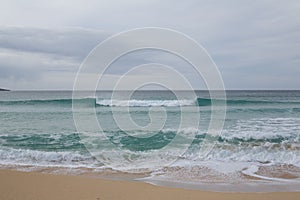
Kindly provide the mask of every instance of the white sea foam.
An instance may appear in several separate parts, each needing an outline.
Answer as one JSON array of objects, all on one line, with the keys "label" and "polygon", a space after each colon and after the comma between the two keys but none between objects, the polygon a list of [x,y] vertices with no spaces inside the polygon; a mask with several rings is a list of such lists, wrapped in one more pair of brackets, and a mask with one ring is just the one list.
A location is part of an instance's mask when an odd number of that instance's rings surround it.
[{"label": "white sea foam", "polygon": [[196,105],[196,100],[151,100],[138,100],[134,99],[128,100],[115,100],[107,99],[103,99],[101,100],[97,100],[96,104],[103,106],[116,106],[123,107],[127,106],[132,107],[170,107],[187,106],[191,106]]},{"label": "white sea foam", "polygon": [[89,155],[85,155],[78,152],[49,152],[35,150],[17,149],[6,148],[4,149],[0,149],[0,165],[9,165],[22,166],[26,165],[33,166],[58,167],[65,167],[76,168],[78,167],[93,168],[97,167],[98,162]]},{"label": "white sea foam", "polygon": [[237,122],[231,126],[223,130],[222,137],[229,139],[235,138],[250,139],[268,139],[282,137],[294,137],[296,140],[299,136],[300,130],[300,118],[256,118],[258,119],[241,120],[237,120]]}]

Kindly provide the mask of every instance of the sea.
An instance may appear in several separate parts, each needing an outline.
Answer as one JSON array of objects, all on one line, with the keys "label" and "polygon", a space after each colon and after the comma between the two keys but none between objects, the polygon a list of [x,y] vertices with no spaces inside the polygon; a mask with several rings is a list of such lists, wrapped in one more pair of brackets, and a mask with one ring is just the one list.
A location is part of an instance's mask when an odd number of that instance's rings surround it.
[{"label": "sea", "polygon": [[[136,91],[99,91],[95,92],[81,91],[81,98],[73,99],[72,91],[16,91],[0,92],[0,168],[27,171],[39,171],[44,173],[67,174],[101,177],[116,179],[127,179],[174,187],[217,191],[242,192],[300,191],[300,91],[288,90],[282,91],[258,90],[240,90],[226,91],[226,99],[215,100],[222,103],[219,109],[225,109],[224,125],[221,131],[214,135],[210,135],[208,128],[212,119],[211,115],[213,102],[208,91],[178,91],[183,99],[178,99],[173,91],[152,90]],[[91,129],[88,120],[78,128],[74,119],[74,101],[83,114],[95,116],[101,129]],[[180,126],[183,114],[192,121],[196,115],[200,119],[198,124]],[[202,155],[201,153],[204,142],[212,144],[210,151]],[[128,119],[136,125],[124,130],[121,126],[122,122],[128,123]],[[155,121],[162,122],[160,127],[149,128],[149,124]],[[89,149],[93,146],[97,146],[97,155]],[[89,134],[82,134],[86,125]],[[131,95],[130,99],[121,98],[129,94]],[[171,144],[176,136],[177,144]],[[112,101],[113,93],[117,93]],[[136,159],[144,156],[144,160]],[[215,107],[218,112],[218,102]],[[154,155],[150,158],[145,156]]]}]

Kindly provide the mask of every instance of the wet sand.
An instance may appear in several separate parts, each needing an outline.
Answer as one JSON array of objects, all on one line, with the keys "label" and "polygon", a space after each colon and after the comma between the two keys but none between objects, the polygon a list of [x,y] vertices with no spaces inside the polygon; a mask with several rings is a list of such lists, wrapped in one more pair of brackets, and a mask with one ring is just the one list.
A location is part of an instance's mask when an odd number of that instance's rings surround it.
[{"label": "wet sand", "polygon": [[37,199],[45,200],[99,200],[131,200],[152,199],[173,200],[178,199],[182,200],[189,199],[196,199],[225,200],[254,199],[258,200],[263,199],[265,200],[300,199],[300,192],[289,193],[223,193],[181,189],[156,186],[140,182],[122,181],[110,180],[77,176],[59,175],[47,174],[32,172],[22,172],[7,170],[0,170],[0,200],[39,200]]}]

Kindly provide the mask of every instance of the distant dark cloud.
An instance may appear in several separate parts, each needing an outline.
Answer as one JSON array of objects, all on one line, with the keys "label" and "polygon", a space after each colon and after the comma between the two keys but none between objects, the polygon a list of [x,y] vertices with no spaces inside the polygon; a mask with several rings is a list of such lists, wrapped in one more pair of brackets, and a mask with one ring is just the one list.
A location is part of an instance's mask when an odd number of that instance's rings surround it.
[{"label": "distant dark cloud", "polygon": [[34,88],[40,85],[35,83],[41,81],[48,81],[42,78],[49,72],[53,73],[57,72],[57,76],[62,75],[63,72],[70,72],[75,75],[82,61],[94,47],[96,45],[107,37],[108,33],[101,31],[78,28],[49,29],[41,28],[13,27],[1,26],[0,29],[0,79],[2,79],[0,83],[5,84],[6,87],[19,88],[23,86],[23,83],[18,84],[20,80],[24,81],[25,80],[32,83]]},{"label": "distant dark cloud", "polygon": [[22,51],[36,53],[41,53],[57,55],[62,56],[73,57],[77,57],[78,59],[82,59],[93,49],[95,45],[104,40],[109,34],[106,32],[93,30],[83,29],[60,29],[56,30],[50,29],[33,28],[19,27],[0,27],[0,47],[3,49]]}]

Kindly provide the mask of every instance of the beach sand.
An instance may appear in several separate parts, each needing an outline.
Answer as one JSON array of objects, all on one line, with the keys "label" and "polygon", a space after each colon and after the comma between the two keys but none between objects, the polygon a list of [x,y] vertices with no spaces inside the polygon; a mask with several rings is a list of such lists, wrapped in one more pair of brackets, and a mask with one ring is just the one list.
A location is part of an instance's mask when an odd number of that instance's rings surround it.
[{"label": "beach sand", "polygon": [[290,193],[223,193],[194,190],[179,189],[156,186],[150,184],[138,182],[109,180],[97,178],[92,178],[79,176],[57,175],[32,172],[23,172],[7,170],[0,170],[0,199],[3,200],[61,200],[140,200],[144,199],[149,200],[153,199],[172,200],[178,199],[183,200],[188,199],[190,200],[195,199],[224,200],[228,199],[232,200],[245,199],[265,200],[300,199],[300,192]]}]

